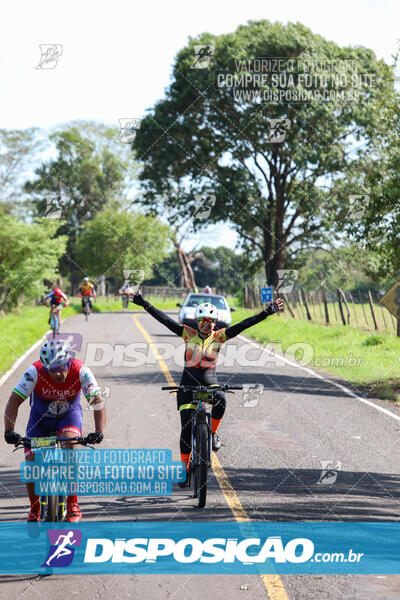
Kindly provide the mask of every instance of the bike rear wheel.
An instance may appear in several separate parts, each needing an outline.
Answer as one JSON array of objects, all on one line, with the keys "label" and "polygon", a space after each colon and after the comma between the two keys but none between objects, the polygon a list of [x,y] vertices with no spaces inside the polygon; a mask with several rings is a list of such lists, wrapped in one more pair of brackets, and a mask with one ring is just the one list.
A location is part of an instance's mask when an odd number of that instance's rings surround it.
[{"label": "bike rear wheel", "polygon": [[196,439],[196,472],[195,483],[196,493],[198,500],[198,507],[203,508],[206,503],[207,488],[208,468],[208,427],[206,422],[203,421],[197,424]]}]

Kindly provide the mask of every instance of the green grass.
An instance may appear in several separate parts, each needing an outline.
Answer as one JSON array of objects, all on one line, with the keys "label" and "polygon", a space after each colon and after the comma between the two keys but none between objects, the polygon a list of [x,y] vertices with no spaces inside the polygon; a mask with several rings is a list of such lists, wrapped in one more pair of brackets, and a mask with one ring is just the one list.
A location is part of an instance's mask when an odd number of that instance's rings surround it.
[{"label": "green grass", "polygon": [[[309,366],[338,376],[373,393],[377,396],[389,400],[400,401],[400,338],[388,333],[368,332],[351,327],[340,325],[327,326],[293,319],[287,313],[274,316],[248,330],[245,334],[263,343],[276,343],[275,347],[277,351],[281,350],[288,358],[306,362]],[[0,318],[0,375],[4,373],[15,361],[22,354],[50,328],[47,323],[49,308],[40,307],[21,308],[14,313]],[[95,312],[122,311],[122,301],[113,297],[108,299],[99,297],[93,305]],[[160,309],[175,309],[179,298],[162,299],[149,297],[149,301]],[[80,298],[71,298],[71,305],[62,312],[62,319],[81,312]],[[233,323],[237,322],[258,311],[239,308],[232,313]],[[130,303],[128,311],[141,309]],[[297,352],[293,344],[303,344],[303,350],[298,346]],[[234,299],[228,299],[231,306],[235,305]],[[352,358],[353,364],[348,364]]]},{"label": "green grass", "polygon": [[22,354],[46,332],[49,328],[47,323],[48,317],[48,310],[43,307],[37,307],[33,308],[25,308],[22,312],[10,314],[0,318],[0,375],[4,374],[17,359]]},{"label": "green grass", "polygon": [[[358,304],[354,304],[348,301],[350,317],[350,326],[364,330],[374,330],[375,328],[370,306],[369,303]],[[379,304],[373,303],[374,311],[379,331],[396,334],[396,321],[387,308]],[[311,317],[313,322],[325,324],[325,318],[324,305],[308,299],[307,302]],[[342,321],[339,308],[338,302],[328,302],[328,308],[329,320],[332,325],[342,325]],[[289,297],[289,302],[297,320],[303,320],[307,321],[305,306],[297,304],[295,307],[293,302]],[[347,324],[348,318],[348,314],[345,306],[343,306],[344,316]],[[288,311],[286,312],[290,316]]]},{"label": "green grass", "polygon": [[[48,322],[49,308],[42,306],[35,307],[20,307],[12,313],[0,317],[0,377],[4,374],[21,355],[32,345],[41,338],[49,328]],[[93,304],[93,312],[117,312],[123,310],[121,298],[109,297],[98,297]],[[166,299],[149,297],[149,301],[164,310],[177,308],[176,303],[180,301],[179,297]],[[62,319],[81,312],[81,299],[77,297],[70,297],[70,307],[62,309]],[[128,311],[141,309],[130,302]]]},{"label": "green grass", "polygon": [[[273,316],[248,330],[245,334],[263,343],[279,342],[283,351],[288,358],[306,362],[311,367],[336,375],[385,399],[400,401],[400,338],[387,333],[378,333],[366,332],[352,327],[340,325],[326,326],[305,321],[298,321],[282,314]],[[232,314],[233,322],[237,322],[258,311],[244,309],[239,309]],[[293,345],[304,344],[305,353]],[[279,352],[279,344],[275,347]]]}]

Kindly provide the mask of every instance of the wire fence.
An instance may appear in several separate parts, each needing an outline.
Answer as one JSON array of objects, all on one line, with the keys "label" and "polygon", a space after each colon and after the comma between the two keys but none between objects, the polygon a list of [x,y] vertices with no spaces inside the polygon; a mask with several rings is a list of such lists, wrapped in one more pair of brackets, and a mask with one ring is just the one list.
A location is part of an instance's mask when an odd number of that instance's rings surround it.
[{"label": "wire fence", "polygon": [[[339,325],[350,326],[369,331],[378,331],[400,335],[398,320],[392,314],[381,302],[383,294],[375,291],[358,291],[354,293],[344,292],[340,287],[335,290],[326,290],[306,291],[302,289],[296,289],[288,293],[278,293],[285,301],[285,311],[294,319],[329,325]],[[255,286],[246,286],[244,290],[244,307],[249,308],[261,307],[260,287]]]}]

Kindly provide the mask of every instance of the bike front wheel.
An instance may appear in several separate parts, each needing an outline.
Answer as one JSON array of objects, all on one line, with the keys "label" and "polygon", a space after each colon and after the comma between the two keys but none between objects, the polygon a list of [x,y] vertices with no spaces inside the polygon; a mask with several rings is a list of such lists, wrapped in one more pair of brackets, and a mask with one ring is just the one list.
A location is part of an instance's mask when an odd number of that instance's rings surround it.
[{"label": "bike front wheel", "polygon": [[195,463],[196,475],[195,481],[196,489],[196,493],[198,500],[198,507],[203,508],[206,503],[207,488],[208,468],[208,437],[209,433],[207,424],[205,421],[197,424],[196,439],[196,459]]},{"label": "bike front wheel", "polygon": [[59,514],[59,496],[48,496],[41,498],[41,516],[40,514],[41,521],[50,522],[57,522]]},{"label": "bike front wheel", "polygon": [[56,336],[59,332],[59,317],[58,313],[55,313],[53,319],[54,317],[53,326],[53,337],[57,337]]}]

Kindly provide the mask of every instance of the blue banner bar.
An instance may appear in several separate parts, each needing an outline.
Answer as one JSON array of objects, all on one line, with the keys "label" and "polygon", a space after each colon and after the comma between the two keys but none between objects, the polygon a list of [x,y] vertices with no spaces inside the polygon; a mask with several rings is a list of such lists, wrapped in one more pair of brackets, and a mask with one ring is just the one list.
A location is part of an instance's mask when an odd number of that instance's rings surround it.
[{"label": "blue banner bar", "polygon": [[96,522],[73,524],[69,528],[67,523],[44,524],[4,522],[0,524],[0,574],[50,573],[91,574],[102,573],[175,574],[400,574],[400,522],[348,523],[316,522],[286,523],[186,522]]},{"label": "blue banner bar", "polygon": [[36,495],[43,495],[116,496],[163,496],[172,494],[172,483],[185,480],[187,467],[181,462],[173,461],[171,449],[138,450],[134,449],[75,449],[41,448],[35,450],[34,460],[22,462],[20,468],[21,482],[34,482]]}]

